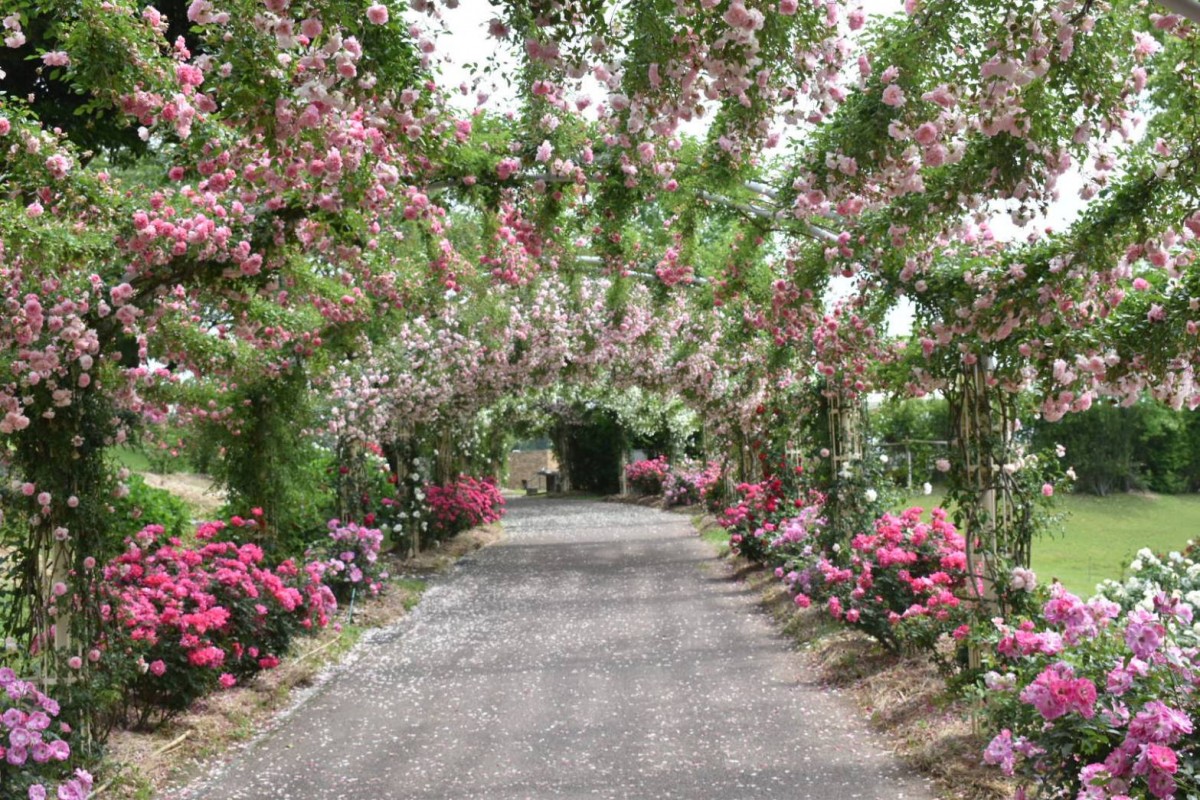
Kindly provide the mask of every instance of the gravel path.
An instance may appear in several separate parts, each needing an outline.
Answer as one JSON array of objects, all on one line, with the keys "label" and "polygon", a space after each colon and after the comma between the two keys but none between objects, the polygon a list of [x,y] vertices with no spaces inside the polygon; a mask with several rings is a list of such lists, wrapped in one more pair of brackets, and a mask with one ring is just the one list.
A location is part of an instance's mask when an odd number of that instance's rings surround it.
[{"label": "gravel path", "polygon": [[380,635],[277,725],[204,780],[173,796],[179,800],[319,800],[405,798],[685,798],[689,800],[930,798],[926,784],[902,771],[869,735],[849,700],[805,683],[794,658],[742,587],[728,579],[685,519],[636,506],[538,498],[513,501],[506,519],[507,542],[479,552],[428,591],[413,615]]}]

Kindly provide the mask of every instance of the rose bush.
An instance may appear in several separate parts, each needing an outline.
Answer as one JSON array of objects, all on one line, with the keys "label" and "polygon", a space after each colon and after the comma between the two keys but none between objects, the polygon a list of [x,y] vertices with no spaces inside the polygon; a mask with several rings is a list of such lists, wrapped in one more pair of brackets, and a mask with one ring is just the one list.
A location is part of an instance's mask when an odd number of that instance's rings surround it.
[{"label": "rose bush", "polygon": [[730,547],[733,552],[756,562],[767,563],[769,547],[781,522],[786,519],[790,510],[783,481],[778,477],[766,479],[757,483],[742,483],[735,486],[738,498],[736,503],[726,508],[717,521],[730,532]]},{"label": "rose bush", "polygon": [[64,737],[71,732],[66,722],[54,722],[60,711],[59,703],[39,690],[34,683],[19,679],[11,668],[3,667],[0,671],[0,688],[5,694],[5,702],[0,703],[0,733],[0,789],[5,797],[39,799],[58,797],[62,800],[85,800],[92,787],[92,776],[84,770],[69,771],[66,764],[71,755],[71,749]]},{"label": "rose bush", "polygon": [[505,502],[493,478],[479,479],[461,474],[454,482],[444,485],[428,485],[424,491],[430,512],[430,531],[436,539],[443,539],[470,528],[499,521],[503,515]]},{"label": "rose bush", "polygon": [[831,616],[863,631],[890,649],[931,649],[940,635],[956,630],[968,618],[963,603],[967,577],[964,539],[947,519],[945,509],[933,508],[930,522],[922,521],[923,508],[911,507],[899,515],[885,514],[876,523],[874,531],[854,536],[848,549],[816,554],[810,567],[790,570],[783,577],[796,593],[797,605],[808,606],[814,597],[825,600]]},{"label": "rose bush", "polygon": [[713,489],[722,478],[722,471],[719,463],[712,461],[705,465],[685,463],[681,465],[672,465],[663,481],[663,494],[667,506],[689,506],[707,502]]},{"label": "rose bush", "polygon": [[263,565],[263,550],[256,544],[212,540],[231,526],[223,522],[209,522],[198,527],[199,545],[190,548],[177,538],[162,539],[162,526],[149,525],[127,542],[127,550],[103,567],[98,589],[105,632],[90,661],[121,687],[125,701],[145,723],[156,712],[166,716],[184,709],[199,697],[219,686],[228,686],[260,670],[275,667],[297,633],[326,625],[337,601],[323,579],[328,567],[316,561],[302,567],[290,558],[272,569]]},{"label": "rose bush", "polygon": [[348,600],[353,589],[362,589],[373,595],[378,594],[388,574],[379,558],[384,535],[381,530],[352,523],[344,524],[335,519],[328,522],[329,538],[306,553],[307,558],[321,566],[321,578],[339,600]]},{"label": "rose bush", "polygon": [[1055,583],[1037,617],[1015,621],[996,620],[990,641],[995,647],[980,689],[995,734],[983,759],[1048,796],[1100,800],[1104,798],[1169,798],[1195,795],[1200,756],[1193,718],[1196,711],[1195,688],[1200,682],[1199,643],[1190,604],[1163,591],[1139,596],[1135,604],[1123,606],[1100,594],[1086,602]]},{"label": "rose bush", "polygon": [[625,466],[625,474],[629,487],[637,494],[652,496],[662,494],[665,482],[670,471],[670,466],[665,455],[654,458],[633,462]]}]

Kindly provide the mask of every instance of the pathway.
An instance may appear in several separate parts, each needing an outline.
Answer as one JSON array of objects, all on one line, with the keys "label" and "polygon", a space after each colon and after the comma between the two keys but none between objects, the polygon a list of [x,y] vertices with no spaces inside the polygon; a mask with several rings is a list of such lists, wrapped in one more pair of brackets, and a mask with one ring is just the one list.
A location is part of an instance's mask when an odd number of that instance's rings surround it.
[{"label": "pathway", "polygon": [[930,798],[930,791],[880,750],[847,700],[804,682],[794,658],[742,587],[724,577],[707,546],[695,536],[685,518],[635,506],[523,497],[509,505],[506,543],[480,551],[429,590],[412,616],[385,633],[275,727],[214,774],[175,796],[180,800],[342,800],[486,798],[685,798],[689,800]]}]

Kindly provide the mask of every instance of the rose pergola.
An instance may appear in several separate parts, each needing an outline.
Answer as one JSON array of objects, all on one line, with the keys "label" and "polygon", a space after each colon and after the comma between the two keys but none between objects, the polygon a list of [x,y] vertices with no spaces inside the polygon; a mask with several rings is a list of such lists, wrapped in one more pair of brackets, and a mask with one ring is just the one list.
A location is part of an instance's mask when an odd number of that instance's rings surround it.
[{"label": "rose pergola", "polygon": [[[6,630],[53,675],[96,631],[97,609],[64,601],[89,582],[89,560],[111,553],[110,504],[122,487],[104,453],[146,422],[224,429],[223,474],[234,499],[272,511],[287,499],[271,488],[271,446],[282,438],[333,440],[342,448],[377,442],[393,460],[418,429],[449,442],[499,403],[568,384],[634,387],[687,403],[701,418],[711,450],[740,457],[748,442],[794,437],[787,415],[826,414],[831,488],[861,454],[853,417],[867,392],[947,393],[961,434],[952,470],[984,560],[1028,558],[1028,534],[1004,511],[1021,502],[1000,470],[1016,401],[1033,397],[1048,421],[1104,401],[1131,403],[1148,394],[1176,408],[1199,406],[1200,282],[1194,263],[1200,228],[1200,7],[1192,2],[907,0],[900,9],[842,0],[529,1],[372,3],[351,0],[164,0],[160,2],[23,0],[5,17],[0,89],[0,465],[13,597],[4,610]],[[485,78],[505,83],[512,107],[488,101],[479,85],[450,85],[441,60],[476,61],[451,35],[482,19],[504,63]],[[889,339],[883,319],[902,300],[915,310],[911,338]],[[1063,225],[1045,221],[1068,195],[1076,213]],[[827,290],[835,277],[851,288],[835,303]],[[996,218],[1007,218],[1018,235],[997,236]]]}]

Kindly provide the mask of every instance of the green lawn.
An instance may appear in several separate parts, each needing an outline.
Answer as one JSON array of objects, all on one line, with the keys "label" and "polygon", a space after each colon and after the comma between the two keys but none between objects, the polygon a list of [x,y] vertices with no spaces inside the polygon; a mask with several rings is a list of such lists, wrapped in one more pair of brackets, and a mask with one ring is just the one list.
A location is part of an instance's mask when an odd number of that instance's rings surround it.
[{"label": "green lawn", "polygon": [[1033,569],[1042,577],[1056,576],[1071,590],[1088,595],[1100,579],[1119,577],[1140,548],[1147,547],[1157,552],[1182,551],[1190,539],[1200,538],[1200,496],[1194,495],[1116,495],[1103,498],[1083,495],[1072,495],[1063,498],[1063,506],[1070,514],[1065,523],[1063,536],[1034,542]]},{"label": "green lawn", "polygon": [[150,463],[148,459],[141,450],[123,446],[111,448],[109,452],[113,455],[116,463],[135,472],[147,472],[151,471]]},{"label": "green lawn", "polygon": [[[1200,495],[1137,495],[1125,494],[1100,498],[1086,495],[1065,495],[1060,497],[1059,508],[1067,514],[1062,533],[1034,541],[1032,567],[1042,581],[1055,577],[1073,592],[1090,595],[1096,583],[1103,579],[1120,577],[1138,549],[1148,547],[1157,552],[1183,550],[1189,539],[1200,538]],[[905,506],[918,505],[928,507],[943,501],[940,492],[930,496],[913,496],[906,498]]]}]

